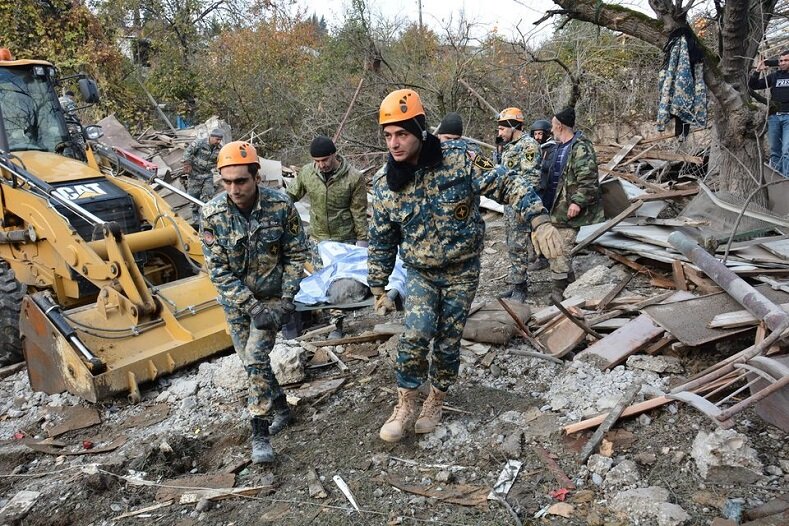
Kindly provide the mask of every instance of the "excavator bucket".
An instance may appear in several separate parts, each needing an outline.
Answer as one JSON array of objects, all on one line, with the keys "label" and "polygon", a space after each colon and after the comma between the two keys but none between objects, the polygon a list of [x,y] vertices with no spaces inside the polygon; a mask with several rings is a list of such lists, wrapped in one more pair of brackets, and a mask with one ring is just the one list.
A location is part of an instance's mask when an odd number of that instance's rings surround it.
[{"label": "excavator bucket", "polygon": [[31,386],[35,390],[51,394],[66,391],[92,402],[127,391],[132,401],[140,401],[139,384],[153,380],[232,346],[221,307],[216,301],[216,291],[204,272],[196,276],[158,287],[157,294],[163,307],[160,318],[130,328],[108,325],[105,309],[113,305],[103,302],[62,312],[39,293],[24,298],[20,320],[20,327]]}]

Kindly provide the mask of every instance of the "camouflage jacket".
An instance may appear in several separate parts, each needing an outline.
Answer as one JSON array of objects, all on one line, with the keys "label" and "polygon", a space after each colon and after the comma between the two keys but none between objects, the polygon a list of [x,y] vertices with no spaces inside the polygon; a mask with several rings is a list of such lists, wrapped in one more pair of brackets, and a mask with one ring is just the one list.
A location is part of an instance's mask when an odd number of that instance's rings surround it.
[{"label": "camouflage jacket", "polygon": [[290,199],[281,192],[259,185],[257,201],[248,220],[223,192],[216,196],[201,209],[201,232],[202,246],[210,279],[219,291],[221,304],[228,308],[246,310],[254,298],[261,300],[274,297],[292,298],[296,295],[304,264],[308,256],[308,248],[300,218]]},{"label": "camouflage jacket", "polygon": [[[598,172],[596,155],[592,142],[577,130],[570,141],[569,150],[560,171],[558,185],[553,203],[545,204],[549,208],[552,222],[559,226],[579,227],[585,225],[602,222],[604,218],[600,186],[598,179]],[[555,176],[554,165],[561,145],[557,145],[551,153],[547,163],[548,168],[541,183],[541,188],[547,188],[550,177]],[[568,207],[573,203],[577,204],[581,209],[580,214],[572,219],[567,218]]]},{"label": "camouflage jacket", "polygon": [[508,170],[513,170],[526,177],[529,182],[534,188],[538,188],[540,180],[541,152],[539,143],[525,132],[518,140],[505,145],[501,157],[501,164],[505,166]]},{"label": "camouflage jacket", "polygon": [[546,212],[533,188],[515,172],[493,164],[483,156],[477,156],[473,163],[467,153],[468,147],[464,140],[442,142],[442,159],[439,164],[417,170],[414,179],[398,192],[389,188],[386,177],[386,164],[373,178],[373,215],[370,233],[368,268],[368,283],[370,287],[384,287],[393,268],[398,250],[406,265],[417,268],[439,268],[478,257],[482,247],[485,228],[479,210],[479,198],[480,194],[501,202],[507,202],[529,222],[535,217]]},{"label": "camouflage jacket", "polygon": [[216,167],[218,154],[221,148],[221,144],[210,146],[208,138],[202,138],[193,142],[186,148],[183,159],[185,163],[191,164],[194,172],[200,174],[208,174]]},{"label": "camouflage jacket", "polygon": [[310,235],[318,241],[328,240],[339,241],[367,240],[368,223],[367,218],[367,191],[365,179],[361,173],[350,165],[344,158],[338,156],[340,166],[327,182],[312,163],[305,165],[285,191],[295,202],[307,195],[310,201]]}]

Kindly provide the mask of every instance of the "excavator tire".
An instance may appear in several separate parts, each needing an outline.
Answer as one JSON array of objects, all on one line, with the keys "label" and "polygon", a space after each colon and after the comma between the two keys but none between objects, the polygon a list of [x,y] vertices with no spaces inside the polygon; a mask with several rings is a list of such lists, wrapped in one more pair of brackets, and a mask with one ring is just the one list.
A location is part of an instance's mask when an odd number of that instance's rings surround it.
[{"label": "excavator tire", "polygon": [[22,300],[26,293],[27,287],[16,279],[13,270],[4,262],[0,262],[0,366],[10,365],[24,360],[19,329],[19,323]]}]

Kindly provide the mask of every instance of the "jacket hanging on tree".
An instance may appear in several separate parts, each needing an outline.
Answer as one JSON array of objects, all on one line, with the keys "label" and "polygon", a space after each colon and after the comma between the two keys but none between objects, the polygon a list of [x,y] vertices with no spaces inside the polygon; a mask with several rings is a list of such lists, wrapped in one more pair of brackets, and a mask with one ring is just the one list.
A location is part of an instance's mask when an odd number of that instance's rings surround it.
[{"label": "jacket hanging on tree", "polygon": [[659,97],[657,117],[657,130],[664,131],[671,118],[675,119],[676,135],[687,135],[691,127],[705,127],[707,120],[707,89],[703,79],[703,52],[697,44],[695,36],[689,28],[681,28],[673,31],[664,47],[665,59],[659,75]]}]

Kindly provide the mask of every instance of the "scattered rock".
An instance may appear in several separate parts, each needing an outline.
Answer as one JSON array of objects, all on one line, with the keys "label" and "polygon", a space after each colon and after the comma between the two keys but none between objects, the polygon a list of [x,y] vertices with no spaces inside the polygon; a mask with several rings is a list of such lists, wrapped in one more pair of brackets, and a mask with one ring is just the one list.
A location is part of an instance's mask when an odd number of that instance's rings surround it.
[{"label": "scattered rock", "polygon": [[681,374],[684,370],[680,358],[669,356],[657,356],[636,354],[629,357],[626,363],[628,367],[659,373],[664,373]]},{"label": "scattered rock", "polygon": [[524,433],[520,430],[516,431],[516,432],[508,434],[504,439],[500,447],[501,451],[506,454],[508,458],[520,458],[522,451],[522,445]]},{"label": "scattered rock", "polygon": [[718,428],[710,434],[700,430],[694,441],[692,447],[691,454],[702,477],[708,479],[730,484],[739,483],[752,483],[760,479],[762,475],[762,463],[758,458],[756,450],[748,446],[748,437],[733,430],[726,430]]},{"label": "scattered rock", "polygon": [[653,465],[656,461],[656,455],[653,453],[642,452],[635,454],[634,459],[637,463],[647,465]]},{"label": "scattered rock", "polygon": [[610,509],[625,514],[632,523],[639,523],[647,519],[654,519],[659,526],[673,526],[683,524],[692,518],[680,506],[667,502],[669,491],[661,487],[651,486],[650,487],[626,490],[616,494],[611,500]]},{"label": "scattered rock", "polygon": [[196,394],[198,389],[198,379],[196,378],[179,378],[175,379],[168,390],[173,397],[178,400],[181,400]]},{"label": "scattered rock", "polygon": [[300,347],[292,347],[282,344],[276,344],[270,353],[271,367],[279,383],[282,385],[301,382],[305,377],[304,366],[302,359],[304,349]]},{"label": "scattered rock", "polygon": [[216,367],[212,376],[212,382],[214,386],[230,390],[245,390],[247,385],[247,374],[239,357],[235,353],[229,356],[224,357],[215,363]]},{"label": "scattered rock", "polygon": [[613,464],[613,459],[597,454],[592,454],[587,462],[587,466],[590,472],[603,476],[607,474],[610,470]]},{"label": "scattered rock", "polygon": [[640,475],[636,463],[630,460],[625,460],[612,468],[607,474],[604,485],[606,489],[625,489],[634,487],[640,480]]}]

